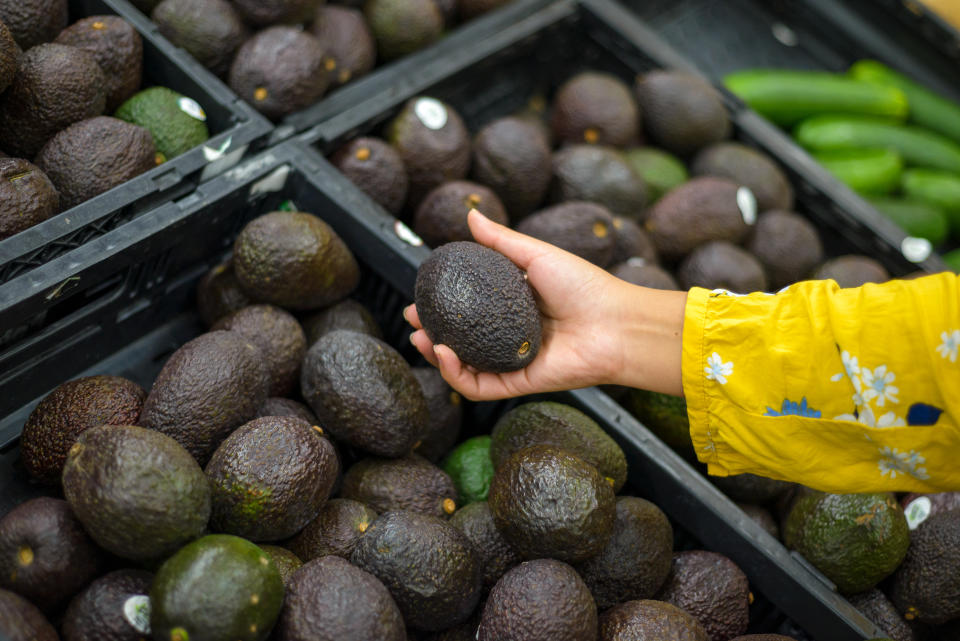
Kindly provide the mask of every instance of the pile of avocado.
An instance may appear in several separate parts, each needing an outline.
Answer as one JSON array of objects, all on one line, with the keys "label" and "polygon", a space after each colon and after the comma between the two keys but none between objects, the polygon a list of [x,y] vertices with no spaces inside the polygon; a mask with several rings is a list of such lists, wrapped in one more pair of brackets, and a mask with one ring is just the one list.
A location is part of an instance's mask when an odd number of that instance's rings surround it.
[{"label": "pile of avocado", "polygon": [[0,231],[0,241],[127,181],[209,139],[203,110],[191,99],[161,86],[141,90],[143,70],[143,44],[140,34],[128,22],[115,15],[88,16],[68,26],[68,0],[20,2],[0,0]]}]

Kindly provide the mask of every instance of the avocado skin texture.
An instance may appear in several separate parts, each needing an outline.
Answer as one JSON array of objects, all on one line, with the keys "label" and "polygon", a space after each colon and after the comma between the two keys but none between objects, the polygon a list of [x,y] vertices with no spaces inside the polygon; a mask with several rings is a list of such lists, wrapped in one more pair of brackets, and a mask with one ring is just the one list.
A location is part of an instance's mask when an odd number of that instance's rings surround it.
[{"label": "avocado skin texture", "polygon": [[649,203],[655,202],[667,192],[685,182],[689,179],[688,170],[683,162],[668,152],[652,147],[636,147],[625,150],[624,155],[627,162],[642,179],[647,187]]},{"label": "avocado skin texture", "polygon": [[312,411],[305,404],[287,398],[271,397],[265,400],[256,413],[256,418],[274,416],[298,418],[313,426],[318,424],[316,417]]},{"label": "avocado skin texture", "polygon": [[472,148],[472,176],[478,182],[487,186],[496,193],[511,216],[516,219],[522,218],[537,208],[546,195],[552,175],[552,159],[550,147],[537,126],[525,119],[517,117],[504,117],[487,124],[474,137]]},{"label": "avocado skin texture", "polygon": [[788,516],[784,530],[784,542],[788,547],[796,550],[835,584],[842,594],[852,594],[868,590],[896,570],[906,555],[910,540],[909,530],[902,510],[891,494],[850,494],[842,495],[814,492],[802,496],[796,500]]},{"label": "avocado skin texture", "polygon": [[33,159],[46,142],[61,130],[76,122],[103,114],[106,102],[106,79],[94,55],[86,51],[65,45],[49,43],[36,46],[24,53],[12,83],[0,97],[0,147],[12,156]]},{"label": "avocado skin texture", "polygon": [[600,641],[658,641],[663,638],[673,641],[709,641],[710,637],[697,620],[685,611],[671,604],[653,600],[635,600],[622,603],[604,612],[599,619]]},{"label": "avocado skin texture", "polygon": [[307,22],[312,17],[315,7],[319,4],[318,0],[233,0],[233,5],[246,22],[259,27],[281,23],[294,24]]},{"label": "avocado skin texture", "polygon": [[656,289],[667,290],[679,290],[680,286],[669,272],[655,264],[639,264],[635,262],[627,262],[612,266],[609,270],[612,275],[634,285]]},{"label": "avocado skin texture", "polygon": [[[46,497],[39,497],[18,505],[0,520],[0,587],[15,591],[43,609],[49,610],[71,597],[97,575],[105,560],[103,555],[91,540],[64,500]],[[24,554],[29,552],[32,556],[25,560]]]},{"label": "avocado skin texture", "polygon": [[291,581],[293,575],[303,564],[300,558],[291,551],[286,548],[272,545],[259,545],[260,549],[269,557],[276,567],[281,576],[285,591],[289,589]]},{"label": "avocado skin texture", "polygon": [[483,610],[477,640],[482,641],[516,640],[539,641],[595,641],[597,637],[597,607],[589,590],[573,568],[563,562],[552,559],[538,559],[522,563],[506,573],[493,588]]},{"label": "avocado skin texture", "polygon": [[131,569],[121,569],[109,573],[95,580],[72,599],[66,611],[62,625],[63,641],[138,641],[143,638],[143,634],[132,626],[124,616],[124,603],[132,596],[147,595],[154,576],[146,571]]},{"label": "avocado skin texture", "polygon": [[25,51],[40,44],[52,41],[68,24],[69,12],[67,0],[32,0],[28,3],[6,0],[0,4],[0,18],[7,26],[20,48]]},{"label": "avocado skin texture", "polygon": [[232,259],[228,259],[212,268],[199,282],[197,288],[197,305],[200,316],[205,326],[209,328],[218,320],[252,303],[250,299],[241,289],[233,268]]},{"label": "avocado skin texture", "polygon": [[598,555],[575,566],[593,595],[599,609],[604,610],[626,600],[651,598],[663,584],[670,572],[673,555],[673,530],[667,518],[657,506],[643,499],[628,496],[618,498],[616,502],[616,519],[610,541]]},{"label": "avocado skin texture", "polygon": [[489,219],[502,225],[509,226],[509,220],[506,210],[495,193],[485,186],[467,181],[451,181],[437,187],[428,193],[416,210],[413,221],[414,232],[430,247],[436,247],[446,243],[458,241],[473,241],[473,235],[467,223],[467,215],[474,208]]},{"label": "avocado skin texture", "polygon": [[613,214],[639,221],[643,220],[648,191],[643,180],[633,169],[619,149],[579,144],[566,147],[553,154],[553,179],[551,185],[551,197],[554,202],[575,201],[588,201],[603,205]]},{"label": "avocado skin texture", "polygon": [[151,19],[157,26],[160,33],[176,46],[183,48],[199,62],[221,78],[226,75],[237,50],[250,34],[233,5],[225,0],[163,0],[152,10]]},{"label": "avocado skin texture", "polygon": [[10,641],[60,641],[55,629],[36,606],[17,594],[4,589],[0,589],[0,634]]},{"label": "avocado skin texture", "polygon": [[770,210],[792,210],[794,205],[794,194],[792,186],[780,167],[766,154],[736,142],[723,142],[701,149],[691,163],[691,173],[695,176],[713,176],[727,179],[749,188],[756,196],[758,211],[763,212]]},{"label": "avocado skin texture", "polygon": [[16,72],[21,52],[11,33],[2,20],[0,20],[0,94],[4,91],[12,81]]},{"label": "avocado skin texture", "polygon": [[613,220],[614,252],[609,263],[614,264],[625,262],[632,258],[640,258],[648,263],[657,264],[659,259],[656,249],[648,235],[634,220],[614,215]]},{"label": "avocado skin texture", "polygon": [[187,113],[181,103],[190,99],[166,87],[154,86],[140,91],[121,104],[114,114],[116,118],[141,126],[151,132],[158,155],[156,160],[160,162],[176,157],[206,142],[210,137],[206,122]]},{"label": "avocado skin texture", "polygon": [[207,535],[185,546],[164,562],[158,571],[150,590],[151,610],[151,632],[154,639],[174,639],[173,632],[179,628],[186,631],[185,639],[218,641],[216,640],[261,641],[267,637],[280,612],[284,594],[282,578],[274,563],[259,547],[244,539],[228,535]]},{"label": "avocado skin texture", "polygon": [[724,477],[710,477],[710,481],[733,500],[758,505],[768,503],[777,499],[793,487],[791,483],[746,473]]},{"label": "avocado skin texture", "polygon": [[389,589],[409,626],[422,631],[440,631],[466,621],[476,607],[481,591],[481,576],[478,558],[469,540],[462,532],[439,517],[411,512],[400,511],[381,514],[362,537],[351,555],[351,563],[375,576]]},{"label": "avocado skin texture", "polygon": [[174,352],[157,377],[144,403],[140,424],[173,437],[201,464],[205,464],[222,440],[238,427],[251,419],[267,397],[269,381],[260,349],[237,332],[212,331],[193,339]]},{"label": "avocado skin texture", "polygon": [[[446,518],[452,514],[458,494],[450,477],[437,466],[416,454],[411,454],[401,458],[391,459],[367,458],[356,463],[346,472],[340,494],[343,498],[352,499],[366,504],[380,513],[404,510]],[[452,509],[448,501],[454,501]]]},{"label": "avocado skin texture", "polygon": [[123,102],[137,92],[142,82],[143,62],[143,48],[141,35],[125,20],[117,16],[107,15],[85,17],[63,30],[53,42],[83,49],[94,55],[104,74],[106,95],[106,110],[112,112]]},{"label": "avocado skin texture", "polygon": [[763,264],[772,288],[778,289],[806,278],[814,268],[823,260],[824,252],[823,245],[818,231],[807,219],[793,212],[773,210],[760,215],[746,243],[746,248]]},{"label": "avocado skin texture", "polygon": [[345,299],[321,311],[304,318],[302,325],[307,337],[307,343],[310,347],[325,334],[335,330],[347,330],[367,334],[379,339],[383,338],[382,332],[376,320],[368,309],[360,303],[352,299]]},{"label": "avocado skin texture", "polygon": [[194,459],[173,439],[153,430],[132,426],[97,426],[84,431],[70,451],[63,473],[64,493],[75,515],[97,544],[119,556],[138,561],[150,561],[160,558],[200,535],[209,520],[211,495],[207,479]]},{"label": "avocado skin texture", "polygon": [[850,596],[847,600],[865,616],[883,630],[895,641],[917,641],[914,632],[887,597],[878,589],[874,588],[865,592]]},{"label": "avocado skin texture", "polygon": [[608,543],[613,533],[616,514],[614,493],[610,483],[600,475],[596,468],[568,451],[549,445],[538,445],[517,450],[498,468],[491,484],[488,500],[497,528],[514,549],[525,559],[548,557],[573,563],[583,561],[600,553]]},{"label": "avocado skin texture", "polygon": [[406,641],[407,637],[401,612],[387,588],[373,575],[337,556],[327,556],[310,561],[294,574],[285,602],[276,637],[280,641],[338,641],[366,639],[385,641]]},{"label": "avocado skin texture", "polygon": [[644,126],[654,144],[682,157],[710,144],[728,138],[732,128],[728,115],[718,92],[705,80],[698,76],[682,72],[670,71],[653,71],[637,78],[635,92],[644,120]]},{"label": "avocado skin texture", "polygon": [[239,310],[216,322],[211,330],[224,330],[233,331],[240,334],[260,349],[267,369],[270,382],[268,393],[273,396],[287,396],[295,390],[300,377],[301,363],[307,347],[305,333],[296,318],[288,312],[273,305],[252,305]]},{"label": "avocado skin texture", "polygon": [[925,623],[940,624],[960,617],[960,508],[932,515],[910,534],[910,546],[905,559],[895,575],[889,594],[897,609],[907,617],[914,617]]},{"label": "avocado skin texture", "polygon": [[395,216],[399,215],[406,201],[409,182],[404,162],[397,150],[379,138],[361,137],[348,143],[332,156],[331,163],[353,183],[389,213]]},{"label": "avocado skin texture", "polygon": [[685,398],[637,389],[631,389],[628,396],[627,407],[633,414],[671,448],[684,451],[693,450]]},{"label": "avocado skin texture", "polygon": [[363,9],[368,24],[376,40],[378,53],[382,60],[389,61],[410,54],[431,44],[442,36],[444,25],[444,17],[437,2],[433,0],[366,0]]},{"label": "avocado skin texture", "polygon": [[337,498],[327,501],[316,518],[287,543],[287,547],[306,562],[329,555],[334,555],[349,559],[359,540],[377,517],[377,512],[368,505],[351,499],[343,498]]},{"label": "avocado skin texture", "polygon": [[325,67],[329,69],[329,82],[332,89],[365,75],[374,67],[377,55],[375,41],[361,11],[347,7],[332,5],[322,5],[317,7],[310,31],[321,42],[326,52]]},{"label": "avocado skin texture", "polygon": [[545,444],[568,450],[598,469],[601,475],[611,479],[614,492],[618,492],[627,479],[627,466],[624,452],[603,429],[587,415],[571,406],[549,401],[523,403],[509,411],[500,418],[493,428],[490,455],[495,468],[499,468],[516,450],[535,445]]},{"label": "avocado skin texture", "polygon": [[359,267],[352,253],[332,228],[318,217],[304,212],[272,212],[254,219],[243,228],[235,242],[233,262],[238,281],[245,292],[256,300],[291,309],[309,309],[331,305],[350,294],[359,283]]},{"label": "avocado skin texture", "polygon": [[37,167],[26,160],[3,157],[0,161],[0,241],[56,215],[60,209],[60,197],[55,187],[48,177]]},{"label": "avocado skin texture", "polygon": [[657,599],[676,605],[698,620],[707,632],[710,641],[724,641],[746,632],[749,622],[750,592],[747,577],[737,565],[721,554],[699,550],[678,552],[674,557],[670,574],[658,594]]},{"label": "avocado skin texture", "polygon": [[148,130],[112,117],[100,116],[75,123],[53,136],[43,147],[36,158],[36,163],[46,174],[57,188],[63,209],[69,209],[130,180],[156,166],[156,151],[152,137]]},{"label": "avocado skin texture", "polygon": [[450,524],[459,529],[472,543],[480,563],[484,593],[488,592],[506,572],[520,563],[521,559],[496,528],[490,508],[486,501],[479,501],[461,507],[450,518]]},{"label": "avocado skin texture", "polygon": [[438,370],[433,367],[416,367],[412,370],[420,385],[427,403],[429,417],[427,430],[418,446],[414,448],[416,453],[434,463],[452,449],[459,437],[462,420],[462,397],[448,385]]},{"label": "avocado skin texture", "polygon": [[628,86],[611,74],[587,71],[577,74],[562,84],[557,91],[554,99],[552,121],[552,131],[559,142],[575,144],[584,143],[622,147],[635,142],[640,121],[640,113]]},{"label": "avocado skin texture", "polygon": [[677,271],[678,279],[683,288],[702,287],[710,290],[719,288],[743,294],[767,290],[766,275],[760,262],[750,253],[726,241],[710,241],[692,251],[681,264]]},{"label": "avocado skin texture", "polygon": [[516,230],[565,250],[601,267],[609,265],[613,255],[615,244],[613,219],[608,210],[600,204],[582,201],[568,201],[539,211],[527,217],[517,225]]},{"label": "avocado skin texture", "polygon": [[315,432],[308,423],[296,418],[284,417],[265,417],[252,420],[229,435],[215,452],[206,467],[205,474],[210,481],[212,496],[211,529],[258,541],[276,541],[292,537],[316,516],[329,495],[339,467],[332,443]]},{"label": "avocado skin texture", "polygon": [[430,339],[435,343],[449,346],[463,362],[482,371],[499,373],[521,369],[533,360],[540,348],[542,333],[541,319],[532,291],[521,270],[502,254],[475,243],[455,241],[435,249],[419,268],[415,288],[415,301],[420,320]]},{"label": "avocado skin texture", "polygon": [[847,255],[830,259],[825,262],[813,273],[812,278],[820,280],[832,279],[842,288],[849,288],[858,287],[868,283],[883,283],[890,279],[890,275],[880,263],[873,259],[859,255]]}]

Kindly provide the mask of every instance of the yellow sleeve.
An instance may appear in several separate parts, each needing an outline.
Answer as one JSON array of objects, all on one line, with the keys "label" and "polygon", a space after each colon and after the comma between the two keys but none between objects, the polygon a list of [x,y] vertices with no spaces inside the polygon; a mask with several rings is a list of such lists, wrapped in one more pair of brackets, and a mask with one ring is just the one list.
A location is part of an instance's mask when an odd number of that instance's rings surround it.
[{"label": "yellow sleeve", "polygon": [[960,276],[945,273],[912,280],[898,280],[843,290],[832,281],[810,281],[795,284],[775,295],[762,293],[741,296],[720,290],[692,289],[688,296],[683,333],[683,382],[694,447],[711,474],[723,476],[748,472],[799,483],[825,491],[839,493],[885,491],[937,492],[960,489]]}]

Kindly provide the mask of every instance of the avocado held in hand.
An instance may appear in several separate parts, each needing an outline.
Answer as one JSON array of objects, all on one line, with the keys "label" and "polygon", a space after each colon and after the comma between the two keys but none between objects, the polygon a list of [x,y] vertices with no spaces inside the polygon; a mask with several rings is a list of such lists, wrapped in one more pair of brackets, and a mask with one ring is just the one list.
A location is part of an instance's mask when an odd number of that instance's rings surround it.
[{"label": "avocado held in hand", "polygon": [[436,249],[419,269],[416,283],[415,296],[418,314],[425,330],[432,342],[449,346],[464,363],[483,371],[499,373],[517,370],[527,366],[535,357],[541,344],[542,324],[532,291],[521,270],[506,257],[493,250],[472,242],[453,242]]}]

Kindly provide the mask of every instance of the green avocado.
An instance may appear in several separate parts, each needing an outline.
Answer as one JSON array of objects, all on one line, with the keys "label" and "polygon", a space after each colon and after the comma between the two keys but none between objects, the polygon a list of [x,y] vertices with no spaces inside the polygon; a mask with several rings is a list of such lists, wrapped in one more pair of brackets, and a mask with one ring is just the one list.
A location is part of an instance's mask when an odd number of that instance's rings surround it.
[{"label": "green avocado", "polygon": [[647,187],[648,197],[648,202],[652,203],[656,201],[666,193],[687,181],[689,177],[687,169],[683,162],[675,156],[665,151],[652,147],[639,147],[629,149],[624,152],[625,160],[641,178]]},{"label": "green avocado", "polygon": [[898,609],[908,620],[917,619],[925,623],[940,624],[960,617],[960,508],[931,515],[910,534],[910,545],[905,559],[895,575],[890,593],[891,599]]},{"label": "green avocado", "polygon": [[249,36],[249,32],[232,3],[225,0],[163,0],[152,10],[151,18],[162,35],[175,45],[185,50],[204,66],[220,77],[226,76],[237,49]]},{"label": "green avocado", "polygon": [[708,81],[701,77],[687,72],[658,70],[637,77],[635,92],[644,120],[644,128],[653,144],[679,156],[685,157],[710,144],[728,138],[732,129],[730,120],[719,93]]},{"label": "green avocado", "polygon": [[450,524],[462,531],[471,542],[479,558],[484,590],[489,591],[506,572],[521,562],[521,559],[495,527],[490,507],[485,500],[469,504],[457,510],[450,519]]},{"label": "green avocado", "polygon": [[615,250],[614,220],[607,208],[597,203],[575,200],[571,200],[538,211],[527,217],[516,226],[517,231],[551,244],[604,268],[610,264]]},{"label": "green avocado", "polygon": [[376,40],[377,48],[380,58],[386,61],[392,60],[414,52],[431,44],[441,37],[444,27],[444,18],[438,5],[434,0],[365,0],[364,13],[368,24]]},{"label": "green avocado", "polygon": [[804,280],[823,259],[824,255],[823,243],[816,227],[806,218],[793,212],[772,210],[761,214],[749,236],[745,246],[763,265],[772,288],[778,290],[797,281]]},{"label": "green avocado", "polygon": [[668,603],[652,600],[635,600],[622,603],[604,612],[599,619],[600,641],[625,641],[670,639],[672,641],[707,641],[711,638],[701,624],[692,616],[682,609]]},{"label": "green avocado", "polygon": [[758,211],[780,210],[791,211],[794,206],[794,194],[792,186],[783,171],[769,155],[737,142],[721,142],[702,149],[691,162],[691,173],[695,176],[712,176],[728,179],[740,185],[748,187],[756,197]]},{"label": "green avocado", "polygon": [[452,479],[462,505],[480,501],[486,501],[494,472],[494,466],[490,455],[491,437],[486,434],[468,439],[460,444],[450,452],[443,462],[442,468]]},{"label": "green avocado", "polygon": [[306,562],[329,555],[334,555],[349,559],[357,543],[377,517],[377,512],[364,503],[346,498],[336,498],[328,501],[323,507],[317,517],[285,545]]},{"label": "green avocado", "polygon": [[476,133],[473,142],[472,178],[495,192],[512,218],[518,220],[535,210],[542,202],[547,192],[552,174],[552,160],[550,148],[538,126],[520,117],[504,117],[486,125]]},{"label": "green avocado", "polygon": [[60,641],[56,630],[50,623],[39,609],[24,598],[13,592],[0,588],[0,635],[11,641]]},{"label": "green avocado", "polygon": [[554,97],[552,119],[552,127],[555,138],[562,143],[579,144],[583,143],[623,147],[636,141],[641,116],[636,102],[628,86],[612,74],[590,71],[574,75],[559,87]]},{"label": "green avocado", "polygon": [[[64,641],[96,641],[102,639],[121,641],[136,641],[142,638],[148,628],[145,624],[149,622],[149,608],[148,593],[154,576],[146,571],[131,569],[121,569],[109,573],[93,581],[71,601],[64,615],[62,629]],[[135,616],[128,617],[125,611],[146,614],[143,622]]]},{"label": "green avocado", "polygon": [[104,74],[106,94],[106,111],[111,112],[140,89],[143,72],[143,49],[142,38],[135,28],[123,18],[113,15],[98,15],[87,17],[79,20],[60,32],[54,42],[79,48],[89,52],[94,55]]},{"label": "green avocado", "polygon": [[206,116],[201,106],[190,98],[165,87],[155,86],[136,93],[119,106],[113,116],[141,127],[151,132],[157,153],[157,164],[180,155],[206,142],[209,138],[209,132],[205,121]]},{"label": "green avocado", "polygon": [[551,186],[552,202],[581,201],[593,202],[605,207],[612,214],[642,222],[647,200],[647,188],[643,180],[634,170],[622,152],[613,148],[582,144],[575,144],[563,148],[553,154],[553,178]]},{"label": "green avocado", "polygon": [[447,518],[456,510],[457,492],[450,477],[437,466],[415,453],[397,459],[365,458],[356,463],[349,469],[344,477],[340,495],[344,498],[362,502],[380,513],[391,511],[405,510]]},{"label": "green avocado", "polygon": [[629,393],[627,404],[628,409],[647,427],[670,447],[683,453],[692,452],[693,445],[690,435],[690,428],[687,413],[686,400],[682,397],[674,396],[632,388]]},{"label": "green avocado", "polygon": [[362,191],[392,215],[399,215],[406,201],[409,182],[404,162],[397,149],[378,138],[370,137],[360,137],[346,144],[331,157],[331,163]]}]

